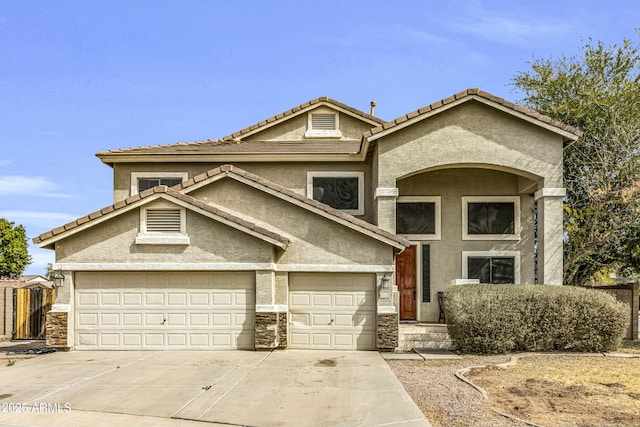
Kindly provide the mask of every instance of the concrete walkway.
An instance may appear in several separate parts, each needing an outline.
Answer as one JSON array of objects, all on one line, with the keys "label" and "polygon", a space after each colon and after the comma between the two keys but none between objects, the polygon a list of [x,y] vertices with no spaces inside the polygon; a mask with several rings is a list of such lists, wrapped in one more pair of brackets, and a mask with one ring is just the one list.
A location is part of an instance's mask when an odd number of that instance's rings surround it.
[{"label": "concrete walkway", "polygon": [[50,354],[0,367],[0,425],[29,426],[90,426],[95,427],[119,425],[180,426],[224,425],[269,426],[429,426],[428,421],[413,402],[378,352],[300,351],[288,350],[273,352],[75,352]]}]

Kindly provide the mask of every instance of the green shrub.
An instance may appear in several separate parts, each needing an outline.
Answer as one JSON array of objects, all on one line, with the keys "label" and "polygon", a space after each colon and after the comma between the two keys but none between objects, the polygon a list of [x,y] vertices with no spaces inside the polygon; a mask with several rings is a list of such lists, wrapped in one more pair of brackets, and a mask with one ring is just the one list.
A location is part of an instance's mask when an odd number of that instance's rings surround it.
[{"label": "green shrub", "polygon": [[626,332],[630,316],[629,308],[609,294],[597,290],[566,286],[534,285],[464,285],[449,288],[445,294],[444,307],[449,334],[461,351],[467,353],[503,353],[515,351],[560,351],[593,352],[611,351],[617,349]]}]

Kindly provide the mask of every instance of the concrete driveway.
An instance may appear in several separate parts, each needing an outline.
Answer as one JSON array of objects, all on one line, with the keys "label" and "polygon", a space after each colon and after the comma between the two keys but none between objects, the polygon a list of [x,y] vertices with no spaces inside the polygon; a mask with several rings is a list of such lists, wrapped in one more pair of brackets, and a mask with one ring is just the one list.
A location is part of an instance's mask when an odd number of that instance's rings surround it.
[{"label": "concrete driveway", "polygon": [[0,367],[0,425],[31,426],[88,426],[96,427],[117,425],[160,426],[202,426],[204,421],[215,425],[254,426],[429,426],[428,421],[412,401],[386,363],[377,352],[299,351],[288,350],[272,352],[135,352],[80,351],[50,354]]}]

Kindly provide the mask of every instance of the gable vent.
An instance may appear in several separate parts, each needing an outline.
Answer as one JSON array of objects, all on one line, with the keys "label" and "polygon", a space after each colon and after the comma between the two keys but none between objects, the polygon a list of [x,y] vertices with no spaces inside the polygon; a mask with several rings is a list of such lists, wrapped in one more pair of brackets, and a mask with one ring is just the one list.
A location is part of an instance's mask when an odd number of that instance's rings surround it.
[{"label": "gable vent", "polygon": [[164,210],[146,210],[146,232],[161,232],[163,233],[172,232],[181,233],[181,213],[180,209]]},{"label": "gable vent", "polygon": [[312,114],[311,121],[313,131],[314,130],[336,130],[336,114]]}]

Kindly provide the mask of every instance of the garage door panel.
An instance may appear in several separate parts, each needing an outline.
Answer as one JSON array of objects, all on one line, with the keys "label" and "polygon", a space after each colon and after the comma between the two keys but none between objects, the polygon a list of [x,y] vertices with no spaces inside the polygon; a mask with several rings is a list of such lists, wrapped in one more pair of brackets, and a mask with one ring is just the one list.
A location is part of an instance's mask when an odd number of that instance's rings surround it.
[{"label": "garage door panel", "polygon": [[205,306],[209,305],[209,294],[207,293],[192,293],[189,295],[189,299],[190,305],[194,306],[198,305],[201,306]]},{"label": "garage door panel", "polygon": [[162,293],[154,292],[149,292],[144,294],[145,305],[148,306],[156,305],[159,306],[163,306],[165,301],[164,296],[166,296]]},{"label": "garage door panel", "polygon": [[[255,301],[254,273],[250,272],[226,273],[76,273],[76,349],[190,349],[254,349],[255,304],[238,303],[242,301]],[[109,288],[104,287],[105,283],[111,284]]]},{"label": "garage door panel", "polygon": [[375,300],[375,274],[309,274],[290,274],[290,314],[289,339],[291,348],[340,349],[347,350],[362,349],[375,350]]},{"label": "garage door panel", "polygon": [[311,295],[307,293],[305,293],[299,292],[301,293],[292,294],[290,300],[291,298],[291,305],[300,308],[306,307],[310,307],[311,305]]},{"label": "garage door panel", "polygon": [[308,325],[312,327],[317,326],[323,327],[321,326],[328,326],[331,324],[332,320],[332,315],[329,313],[313,313],[311,317],[312,321],[310,325]]},{"label": "garage door panel", "polygon": [[183,307],[187,305],[187,293],[185,292],[170,292],[168,295],[167,301],[168,305],[173,306],[183,306]]},{"label": "garage door panel", "polygon": [[312,305],[315,307],[331,307],[333,303],[333,297],[330,293],[325,294],[317,293],[313,293],[312,296]]},{"label": "garage door panel", "polygon": [[98,334],[96,333],[81,333],[77,335],[79,345],[89,346],[93,346],[94,347],[98,345]]},{"label": "garage door panel", "polygon": [[123,326],[128,327],[139,327],[143,325],[142,319],[143,319],[142,313],[123,313],[122,316],[122,322]]},{"label": "garage door panel", "polygon": [[118,347],[120,344],[120,338],[119,334],[115,333],[110,334],[106,333],[100,335],[100,342],[101,346],[110,347]]},{"label": "garage door panel", "polygon": [[124,292],[122,295],[122,304],[126,306],[142,306],[143,296],[141,291],[133,293],[131,292]]},{"label": "garage door panel", "polygon": [[109,327],[118,326],[120,325],[120,314],[118,313],[101,313],[100,318],[100,326],[105,326]]},{"label": "garage door panel", "polygon": [[98,313],[82,313],[78,314],[78,325],[82,327],[87,327],[89,328],[98,326]]}]

